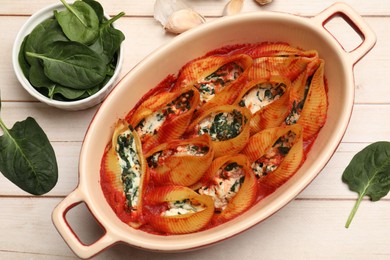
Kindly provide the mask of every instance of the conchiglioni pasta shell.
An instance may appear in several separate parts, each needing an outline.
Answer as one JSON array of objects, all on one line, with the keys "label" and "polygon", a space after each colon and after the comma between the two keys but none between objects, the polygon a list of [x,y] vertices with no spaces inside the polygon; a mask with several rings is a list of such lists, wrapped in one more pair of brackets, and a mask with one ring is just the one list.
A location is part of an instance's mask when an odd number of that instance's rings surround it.
[{"label": "conchiglioni pasta shell", "polygon": [[150,217],[150,224],[158,231],[170,234],[180,234],[196,232],[207,226],[213,216],[214,210],[214,206],[212,198],[206,195],[200,195],[189,188],[181,186],[162,186],[152,190],[148,199],[152,206],[169,202],[180,201],[187,199],[200,203],[205,209],[196,213],[184,214],[173,216],[163,216],[159,214],[155,214]]},{"label": "conchiglioni pasta shell", "polygon": [[321,64],[316,71],[313,76],[307,96],[304,105],[297,123],[301,125],[303,129],[303,139],[307,140],[315,136],[322,127],[326,121],[327,109],[328,105],[327,98],[325,83],[324,74],[324,61],[321,61]]},{"label": "conchiglioni pasta shell", "polygon": [[236,54],[238,55],[223,56],[225,55],[217,56],[210,56],[192,61],[184,66],[179,73],[179,75],[174,89],[185,87],[189,85],[194,85],[200,82],[223,66],[230,63],[234,62],[241,66],[244,70],[241,76],[245,76],[245,72],[252,64],[252,59],[248,55],[242,54]]},{"label": "conchiglioni pasta shell", "polygon": [[191,91],[194,93],[190,103],[190,109],[182,114],[175,116],[166,117],[164,122],[158,130],[156,134],[148,134],[142,137],[141,140],[144,152],[146,152],[153,147],[161,143],[169,141],[174,139],[178,139],[184,132],[190,122],[194,112],[199,102],[199,93],[197,89],[193,87],[186,87],[173,92],[164,92],[151,97],[143,102],[136,110],[129,119],[129,123],[135,127],[145,118],[157,111],[164,108],[168,104],[184,93]]},{"label": "conchiglioni pasta shell", "polygon": [[318,56],[309,57],[305,57],[292,55],[292,56],[261,57],[254,60],[251,68],[248,73],[248,79],[250,80],[262,78],[268,78],[272,76],[282,76],[286,77],[291,81],[295,80],[297,77],[309,67],[311,68],[316,62],[318,60]]},{"label": "conchiglioni pasta shell", "polygon": [[267,105],[256,112],[252,116],[250,124],[250,131],[252,135],[264,129],[274,127],[280,126],[284,121],[289,112],[290,94],[291,87],[291,83],[289,79],[284,77],[276,76],[272,76],[269,78],[261,78],[247,83],[238,96],[234,104],[238,105],[244,96],[253,88],[258,84],[270,82],[271,84],[280,83],[284,83],[286,87],[285,91],[280,98]]},{"label": "conchiglioni pasta shell", "polygon": [[274,43],[270,42],[266,42],[258,45],[250,46],[244,49],[246,54],[250,55],[254,59],[262,57],[280,57],[285,56],[283,57],[289,56],[312,57],[318,56],[318,54],[315,50],[309,51],[304,51],[300,49],[294,47],[286,43],[280,42]]},{"label": "conchiglioni pasta shell", "polygon": [[276,170],[261,178],[259,181],[273,188],[277,188],[289,179],[298,169],[301,164],[304,157],[303,149],[302,128],[300,125],[296,124],[297,125],[284,126],[266,129],[252,136],[245,147],[242,151],[249,159],[251,163],[262,157],[266,153],[268,149],[272,147],[279,138],[291,131],[297,135],[294,143],[287,155]]},{"label": "conchiglioni pasta shell", "polygon": [[176,147],[190,144],[203,147],[207,147],[209,148],[207,153],[201,156],[189,155],[176,155],[174,154],[165,158],[162,164],[151,170],[151,176],[156,183],[162,185],[166,185],[168,184],[173,185],[190,186],[199,180],[210,165],[214,157],[214,151],[211,145],[211,141],[209,135],[203,135],[195,138],[180,140],[176,140],[162,144],[150,150],[145,156],[147,158],[157,152],[176,148]]},{"label": "conchiglioni pasta shell", "polygon": [[101,184],[102,190],[111,207],[112,207],[115,213],[120,214],[125,211],[126,198],[123,190],[123,186],[121,178],[121,169],[118,162],[118,159],[114,150],[110,148],[106,150],[102,160],[100,177],[101,179]]},{"label": "conchiglioni pasta shell", "polygon": [[239,111],[243,116],[245,120],[242,124],[242,129],[240,134],[234,138],[228,140],[222,141],[211,141],[211,144],[214,150],[214,156],[219,157],[223,155],[232,155],[238,153],[246,144],[249,138],[250,134],[250,127],[251,113],[249,109],[245,108],[235,105],[222,105],[224,106],[215,107],[208,110],[202,112],[189,126],[186,131],[186,135],[193,136],[198,136],[197,130],[198,128],[198,124],[212,113],[231,112],[235,110]]},{"label": "conchiglioni pasta shell", "polygon": [[203,81],[205,78],[213,73],[223,66],[233,62],[238,64],[244,71],[234,80],[225,84],[222,89],[216,89],[214,97],[210,100],[202,104],[202,110],[206,110],[215,106],[223,104],[231,104],[234,100],[240,88],[242,87],[246,80],[246,76],[252,64],[252,59],[248,55],[242,54],[236,54],[238,55],[224,56],[210,56],[190,62],[180,72],[176,83],[173,89],[181,88],[189,85],[194,86]]},{"label": "conchiglioni pasta shell", "polygon": [[214,221],[217,223],[221,223],[231,219],[237,216],[252,206],[256,199],[257,193],[257,183],[256,178],[253,172],[250,168],[249,161],[247,157],[241,153],[237,155],[229,156],[223,156],[215,159],[209,169],[201,180],[199,186],[207,186],[213,183],[213,179],[218,176],[218,171],[223,167],[231,163],[236,163],[241,166],[245,174],[245,179],[236,195],[231,199],[229,203],[223,211],[214,217]]},{"label": "conchiglioni pasta shell", "polygon": [[[149,181],[149,172],[146,160],[142,152],[142,146],[141,141],[136,131],[130,129],[131,133],[134,137],[135,145],[137,149],[136,152],[140,160],[141,174],[141,179],[139,187],[139,194],[137,207],[134,209],[126,209],[131,219],[128,223],[131,227],[138,228],[142,223],[140,217],[142,214],[144,200],[145,190]],[[123,197],[123,202],[126,203],[126,200],[124,192],[124,188],[121,176],[122,174],[122,169],[121,169],[115,148],[117,145],[117,139],[120,134],[128,130],[129,126],[127,122],[123,120],[119,120],[116,125],[114,131],[112,139],[111,147],[108,151],[103,161],[107,161],[108,165],[111,169],[115,169],[115,176],[111,176],[111,182],[113,186],[116,190],[120,190]]]}]

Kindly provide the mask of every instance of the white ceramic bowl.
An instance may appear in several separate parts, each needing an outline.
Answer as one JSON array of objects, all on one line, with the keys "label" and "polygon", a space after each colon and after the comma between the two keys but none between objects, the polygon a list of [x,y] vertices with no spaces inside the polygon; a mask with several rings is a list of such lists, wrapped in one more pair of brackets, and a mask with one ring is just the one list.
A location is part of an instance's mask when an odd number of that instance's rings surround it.
[{"label": "white ceramic bowl", "polygon": [[[38,92],[30,83],[23,73],[18,60],[19,51],[24,38],[38,25],[49,18],[53,17],[53,11],[57,10],[61,11],[66,9],[62,3],[50,5],[42,9],[35,13],[27,20],[18,33],[14,42],[12,53],[12,57],[13,67],[18,80],[27,92],[40,101],[52,106],[62,109],[69,110],[81,110],[86,109],[101,103],[113,87],[118,78],[121,70],[123,59],[123,45],[122,43],[118,53],[118,57],[116,67],[114,74],[102,89],[93,95],[81,100],[71,101],[60,101],[51,99]],[[110,17],[105,14],[106,19],[110,19]],[[113,26],[115,26],[114,22]]]},{"label": "white ceramic bowl", "polygon": [[[145,59],[122,79],[99,108],[86,134],[80,156],[78,187],[57,206],[53,212],[52,217],[55,226],[73,251],[80,257],[91,257],[114,243],[123,242],[135,247],[154,251],[175,252],[203,247],[224,240],[248,229],[269,217],[297,196],[317,175],[327,163],[337,148],[347,128],[354,102],[354,82],[352,73],[354,64],[374,46],[376,37],[360,16],[343,3],[334,5],[311,19],[288,14],[268,12],[250,13],[222,18],[178,36],[167,45],[157,50]],[[112,135],[113,127],[118,118],[123,118],[140,98],[169,74],[176,74],[185,63],[214,49],[233,44],[263,42],[266,41],[281,41],[306,49],[316,49],[326,64],[325,71],[328,84],[328,97],[329,105],[327,122],[320,132],[305,162],[296,174],[286,183],[269,196],[260,201],[245,213],[226,223],[210,229],[192,234],[165,236],[154,235],[132,228],[120,221],[106,201],[100,186],[100,164],[104,150]],[[90,245],[81,244],[66,221],[66,212],[80,202],[85,202],[91,213],[106,231],[102,237]],[[342,15],[363,39],[363,43],[351,52],[346,52],[332,35],[325,29],[324,24],[337,15]]]}]

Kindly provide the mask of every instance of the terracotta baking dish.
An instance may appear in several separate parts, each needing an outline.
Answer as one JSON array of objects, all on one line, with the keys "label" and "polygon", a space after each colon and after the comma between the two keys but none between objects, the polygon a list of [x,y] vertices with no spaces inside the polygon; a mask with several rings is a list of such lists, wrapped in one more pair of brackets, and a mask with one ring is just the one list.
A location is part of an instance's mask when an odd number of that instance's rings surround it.
[{"label": "terracotta baking dish", "polygon": [[[55,226],[68,245],[79,257],[88,258],[116,243],[121,242],[139,248],[156,251],[175,252],[199,248],[224,240],[248,229],[269,217],[297,196],[317,175],[324,167],[336,150],[347,128],[353,107],[354,91],[353,66],[374,46],[377,38],[361,17],[345,4],[336,3],[311,19],[284,13],[266,12],[248,13],[219,19],[176,37],[168,44],[160,48],[146,58],[125,76],[117,85],[102,104],[92,121],[86,134],[82,147],[79,166],[79,186],[55,208],[52,217]],[[286,42],[293,46],[305,49],[316,49],[326,63],[325,71],[328,84],[328,95],[329,105],[327,122],[321,131],[305,162],[298,172],[285,184],[246,212],[233,220],[212,229],[187,235],[158,236],[131,228],[119,220],[106,201],[100,187],[100,164],[104,149],[111,137],[114,124],[119,118],[123,118],[138,100],[150,89],[155,86],[169,74],[176,74],[183,65],[192,59],[202,56],[209,51],[231,44],[264,42],[265,41]],[[91,213],[105,230],[104,235],[91,245],[84,245],[75,234],[66,219],[67,211],[82,202],[87,205]],[[325,29],[325,24],[330,20],[340,15],[362,39],[362,43],[350,52],[346,52],[330,32]]]}]

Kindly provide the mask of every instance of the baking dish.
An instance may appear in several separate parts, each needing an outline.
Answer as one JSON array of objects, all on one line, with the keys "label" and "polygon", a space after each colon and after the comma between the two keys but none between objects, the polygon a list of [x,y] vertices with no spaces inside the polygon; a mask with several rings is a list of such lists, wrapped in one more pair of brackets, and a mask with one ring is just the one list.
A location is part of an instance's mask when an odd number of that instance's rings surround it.
[{"label": "baking dish", "polygon": [[[376,36],[362,18],[346,4],[336,3],[312,18],[307,18],[285,13],[265,12],[249,13],[218,19],[178,36],[168,44],[156,50],[133,69],[118,83],[99,108],[93,119],[85,136],[80,156],[79,169],[79,186],[55,208],[52,215],[53,223],[70,248],[81,258],[88,258],[116,243],[121,242],[141,249],[168,252],[177,252],[199,248],[222,241],[248,229],[269,217],[297,196],[319,173],[335,152],[347,128],[352,112],[354,100],[354,89],[353,66],[375,45]],[[176,74],[185,63],[210,51],[226,45],[263,42],[286,42],[293,46],[305,49],[315,49],[326,62],[325,68],[328,87],[328,119],[309,153],[305,162],[299,170],[288,182],[240,216],[222,225],[203,231],[191,234],[165,236],[155,235],[131,228],[119,220],[106,201],[100,186],[100,162],[106,145],[110,140],[115,123],[119,118],[123,118],[134,105],[147,91],[155,86],[169,74]],[[105,232],[98,240],[89,245],[83,244],[66,221],[66,213],[83,201]],[[334,17],[342,17],[362,39],[361,44],[351,51],[345,51],[334,36],[324,27]]]}]

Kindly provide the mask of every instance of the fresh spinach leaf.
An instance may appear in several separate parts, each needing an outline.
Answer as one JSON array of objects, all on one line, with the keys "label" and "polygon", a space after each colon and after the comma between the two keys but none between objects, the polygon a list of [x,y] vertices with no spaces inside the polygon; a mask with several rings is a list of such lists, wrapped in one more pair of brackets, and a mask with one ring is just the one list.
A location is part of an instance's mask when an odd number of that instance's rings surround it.
[{"label": "fresh spinach leaf", "polygon": [[100,23],[102,23],[104,18],[104,12],[103,8],[100,3],[94,0],[81,0],[91,6],[92,8],[95,12],[97,16]]},{"label": "fresh spinach leaf", "polygon": [[349,189],[358,193],[358,198],[353,209],[352,210],[346,223],[345,227],[348,228],[364,196],[368,196],[373,201],[377,201],[388,194],[390,190],[390,142],[381,141],[371,144],[355,155],[345,170],[342,176],[342,181],[348,185]]},{"label": "fresh spinach leaf", "polygon": [[56,185],[58,178],[58,168],[55,153],[46,135],[35,119],[28,117],[26,120],[15,123],[11,129],[8,129],[0,117],[0,127],[3,131],[3,135],[0,138],[0,171],[6,178],[25,191],[34,195],[41,195],[47,193]]},{"label": "fresh spinach leaf", "polygon": [[51,44],[47,50],[43,53],[38,53],[26,52],[26,56],[34,57],[42,60],[45,74],[49,79],[64,86],[76,89],[87,89],[95,86],[104,80],[107,70],[106,65],[100,56],[95,52],[86,46],[76,42],[64,42],[58,41]]},{"label": "fresh spinach leaf", "polygon": [[[47,46],[53,42],[58,41],[69,41],[66,37],[59,26],[58,22],[54,19],[47,19],[36,27],[34,29],[29,35],[28,39],[26,41],[25,48],[25,52],[41,53],[43,50],[47,49]],[[32,57],[25,57],[31,66],[34,61]]]},{"label": "fresh spinach leaf", "polygon": [[23,40],[21,46],[18,56],[18,61],[22,71],[25,77],[28,78],[30,67],[29,63],[28,62],[25,57],[25,48],[26,42],[29,36],[28,34]]},{"label": "fresh spinach leaf", "polygon": [[102,23],[99,30],[99,35],[97,39],[90,47],[92,49],[96,52],[103,56],[103,57],[107,65],[111,61],[114,55],[119,49],[121,44],[125,38],[124,34],[119,30],[112,27],[112,23],[124,15],[124,13],[122,12],[117,15],[109,20]]},{"label": "fresh spinach leaf", "polygon": [[56,11],[54,12],[55,16],[59,23],[62,29],[65,34],[70,40],[82,43],[88,45],[92,43],[97,39],[99,32],[99,19],[94,9],[88,4],[82,1],[76,1],[72,4],[68,4],[65,0],[61,0],[61,1],[67,9],[60,12]]},{"label": "fresh spinach leaf", "polygon": [[[104,10],[100,3],[94,0],[87,0],[77,1],[73,4],[68,4],[61,0],[67,9],[60,13],[54,10],[54,18],[50,18],[38,25],[34,29],[24,40],[21,46],[18,59],[23,72],[26,77],[39,93],[50,98],[63,101],[82,99],[94,94],[101,89],[113,75],[116,67],[120,45],[125,38],[122,32],[113,28],[111,24],[125,14],[121,13],[108,21],[104,16]],[[96,19],[90,14],[98,19],[97,39],[87,46],[82,38],[79,43],[77,37],[89,36],[85,32],[86,28],[77,26],[79,22],[87,24]],[[65,34],[64,29],[76,30],[74,40],[67,38],[73,36]],[[72,46],[79,45],[73,48],[58,42],[68,42]],[[61,17],[63,25],[58,22],[58,17]]]},{"label": "fresh spinach leaf", "polygon": [[[35,88],[40,89],[43,94],[52,99],[62,100],[66,99],[71,100],[75,100],[82,96],[86,91],[84,90],[79,90],[66,87],[52,81],[45,75],[43,68],[39,63],[37,63],[31,67],[29,75],[30,82]],[[42,88],[46,88],[46,91],[43,91]],[[57,96],[61,95],[63,98]]]}]

